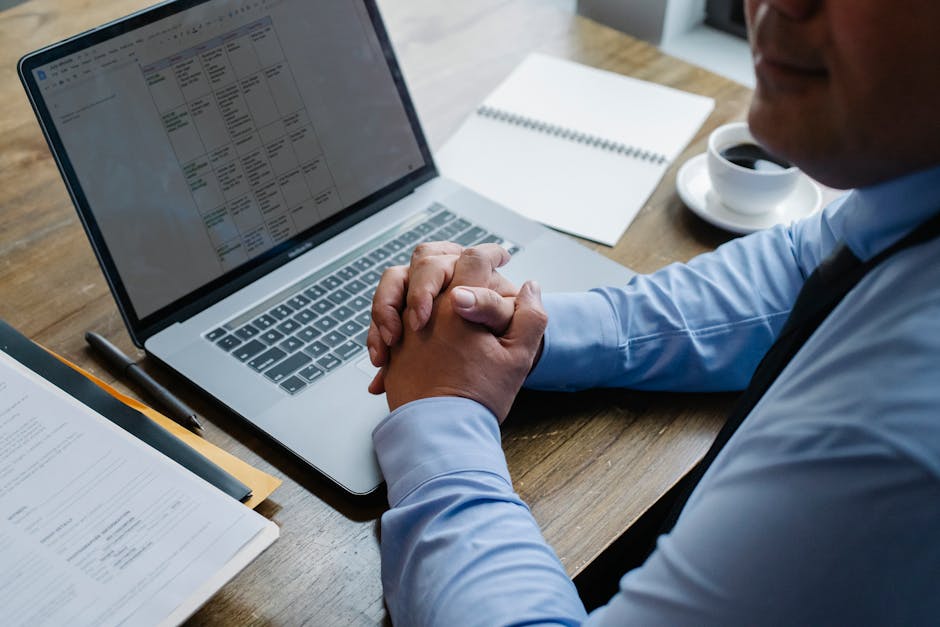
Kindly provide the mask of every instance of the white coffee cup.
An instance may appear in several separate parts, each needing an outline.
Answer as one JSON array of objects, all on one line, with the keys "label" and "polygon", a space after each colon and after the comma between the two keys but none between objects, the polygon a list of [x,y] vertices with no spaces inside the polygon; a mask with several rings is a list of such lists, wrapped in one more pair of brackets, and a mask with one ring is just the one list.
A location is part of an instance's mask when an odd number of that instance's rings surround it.
[{"label": "white coffee cup", "polygon": [[735,164],[721,156],[721,152],[733,146],[750,143],[757,144],[746,123],[742,122],[724,125],[714,130],[708,138],[707,167],[712,189],[722,203],[731,210],[744,214],[755,215],[766,213],[773,209],[792,192],[800,175],[799,169],[793,166],[780,170],[758,170]]}]

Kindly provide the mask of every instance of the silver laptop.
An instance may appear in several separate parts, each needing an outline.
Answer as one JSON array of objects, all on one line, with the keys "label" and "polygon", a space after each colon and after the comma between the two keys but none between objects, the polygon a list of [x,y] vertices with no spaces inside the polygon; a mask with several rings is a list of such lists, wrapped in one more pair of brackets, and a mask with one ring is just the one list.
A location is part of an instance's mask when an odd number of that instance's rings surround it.
[{"label": "silver laptop", "polygon": [[418,242],[449,239],[467,246],[483,242],[501,243],[514,257],[504,271],[512,280],[538,279],[546,290],[572,290],[625,282],[631,273],[623,267],[438,175],[378,12],[373,0],[179,0],[159,5],[25,56],[19,63],[20,76],[134,342],[351,493],[370,493],[383,481],[371,445],[371,430],[388,413],[385,398],[371,396],[365,389],[374,372],[364,348],[373,291],[384,267],[406,263]]}]

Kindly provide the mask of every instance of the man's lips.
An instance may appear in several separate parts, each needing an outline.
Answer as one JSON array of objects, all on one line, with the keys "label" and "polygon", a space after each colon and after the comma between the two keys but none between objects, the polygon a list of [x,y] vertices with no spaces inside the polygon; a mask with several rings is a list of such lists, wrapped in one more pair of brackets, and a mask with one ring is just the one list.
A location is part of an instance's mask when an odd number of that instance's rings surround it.
[{"label": "man's lips", "polygon": [[802,59],[797,60],[786,56],[765,54],[758,49],[755,51],[754,64],[755,72],[759,80],[767,86],[781,91],[801,91],[813,85],[819,84],[828,77],[828,72],[824,66]]},{"label": "man's lips", "polygon": [[826,76],[828,72],[825,66],[810,61],[793,59],[782,55],[778,55],[768,54],[757,50],[754,58],[755,65],[761,65],[778,72],[783,72],[821,77]]}]

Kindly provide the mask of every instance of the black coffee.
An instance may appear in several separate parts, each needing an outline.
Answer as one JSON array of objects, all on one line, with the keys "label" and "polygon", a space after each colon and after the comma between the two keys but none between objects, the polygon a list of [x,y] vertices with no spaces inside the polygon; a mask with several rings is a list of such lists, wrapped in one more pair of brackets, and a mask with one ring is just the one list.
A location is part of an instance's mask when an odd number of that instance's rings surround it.
[{"label": "black coffee", "polygon": [[751,143],[743,143],[726,148],[719,153],[723,158],[739,166],[758,171],[781,171],[790,168],[791,164],[784,160],[771,154],[758,145]]}]

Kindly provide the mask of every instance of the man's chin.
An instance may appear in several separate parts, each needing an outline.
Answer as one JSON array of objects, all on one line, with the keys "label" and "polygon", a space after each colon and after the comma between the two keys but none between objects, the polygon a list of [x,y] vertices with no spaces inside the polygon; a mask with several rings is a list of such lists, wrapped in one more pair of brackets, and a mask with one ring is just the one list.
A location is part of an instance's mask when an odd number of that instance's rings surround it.
[{"label": "man's chin", "polygon": [[788,161],[802,168],[801,160],[802,152],[800,148],[808,148],[808,142],[803,140],[810,130],[805,120],[795,119],[791,112],[785,110],[774,100],[769,101],[756,90],[748,114],[748,123],[750,131],[760,144],[771,153]]}]

